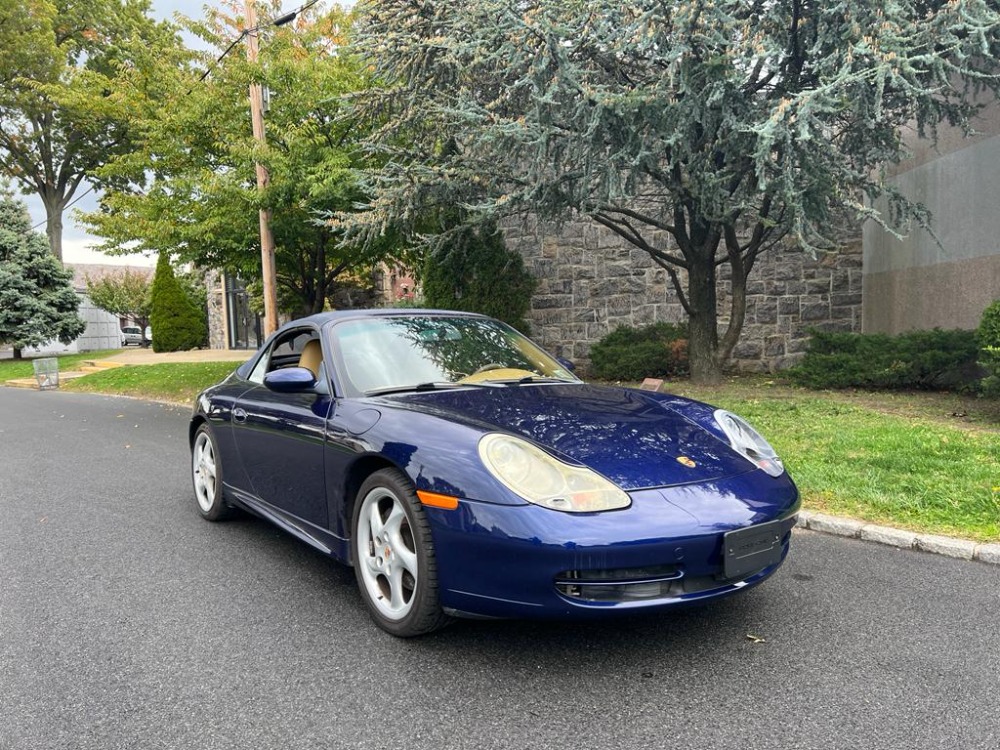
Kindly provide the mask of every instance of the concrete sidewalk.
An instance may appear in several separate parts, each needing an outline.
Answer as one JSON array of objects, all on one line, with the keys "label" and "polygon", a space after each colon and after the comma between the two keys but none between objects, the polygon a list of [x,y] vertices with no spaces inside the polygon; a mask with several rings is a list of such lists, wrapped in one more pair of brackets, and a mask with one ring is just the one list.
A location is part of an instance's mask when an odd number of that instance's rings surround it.
[{"label": "concrete sidewalk", "polygon": [[188,351],[156,353],[150,348],[140,348],[126,348],[115,354],[98,361],[116,363],[122,365],[142,365],[177,362],[192,362],[223,361],[242,362],[248,360],[255,352],[247,350],[197,349]]}]

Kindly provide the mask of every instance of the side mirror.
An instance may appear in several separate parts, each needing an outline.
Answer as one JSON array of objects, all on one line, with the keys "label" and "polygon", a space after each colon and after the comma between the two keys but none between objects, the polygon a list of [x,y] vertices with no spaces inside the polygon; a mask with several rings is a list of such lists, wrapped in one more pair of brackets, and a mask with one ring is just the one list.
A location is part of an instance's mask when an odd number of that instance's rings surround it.
[{"label": "side mirror", "polygon": [[316,386],[317,380],[311,370],[301,367],[288,367],[267,373],[264,378],[264,385],[271,390],[278,392],[285,392],[290,393],[308,391]]},{"label": "side mirror", "polygon": [[576,368],[573,362],[567,359],[560,357],[557,358],[558,363],[571,372],[574,372]]}]

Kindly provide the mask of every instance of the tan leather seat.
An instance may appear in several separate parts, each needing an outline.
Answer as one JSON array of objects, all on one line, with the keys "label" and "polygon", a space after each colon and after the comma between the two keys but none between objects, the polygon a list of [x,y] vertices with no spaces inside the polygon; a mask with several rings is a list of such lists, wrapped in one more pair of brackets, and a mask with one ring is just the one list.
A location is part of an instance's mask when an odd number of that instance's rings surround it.
[{"label": "tan leather seat", "polygon": [[318,381],[320,374],[320,369],[322,365],[322,351],[320,341],[314,338],[306,343],[300,356],[298,366],[309,369]]}]

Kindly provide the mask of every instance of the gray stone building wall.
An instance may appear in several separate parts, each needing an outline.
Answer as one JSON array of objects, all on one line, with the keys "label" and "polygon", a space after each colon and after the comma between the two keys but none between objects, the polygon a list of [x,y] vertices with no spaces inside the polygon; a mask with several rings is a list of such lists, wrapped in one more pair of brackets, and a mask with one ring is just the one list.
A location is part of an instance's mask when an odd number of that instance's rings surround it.
[{"label": "gray stone building wall", "polygon": [[226,318],[224,276],[219,270],[210,269],[205,272],[205,279],[209,344],[210,349],[229,349],[228,332],[228,326]]},{"label": "gray stone building wall", "polygon": [[[640,326],[659,321],[680,322],[686,317],[665,271],[654,264],[645,252],[632,248],[612,232],[589,221],[576,221],[557,227],[530,220],[505,225],[508,246],[520,252],[539,283],[529,315],[532,337],[551,351],[587,368],[591,345],[618,326]],[[733,364],[738,370],[751,372],[776,371],[796,363],[805,351],[809,329],[861,331],[862,248],[859,240],[848,243],[842,250],[814,258],[794,248],[776,248],[759,258],[748,281],[747,313],[742,338],[734,351]],[[722,324],[728,320],[729,293],[728,266],[723,266],[719,287],[719,306]]]}]

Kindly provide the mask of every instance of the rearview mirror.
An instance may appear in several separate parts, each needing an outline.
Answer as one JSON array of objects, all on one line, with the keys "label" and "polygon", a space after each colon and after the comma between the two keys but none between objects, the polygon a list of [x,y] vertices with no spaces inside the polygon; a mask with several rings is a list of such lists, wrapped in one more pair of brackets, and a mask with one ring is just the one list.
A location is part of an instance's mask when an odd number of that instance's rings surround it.
[{"label": "rearview mirror", "polygon": [[310,369],[302,367],[288,367],[267,373],[264,378],[264,385],[271,390],[278,392],[298,392],[310,390],[315,387],[317,380]]}]

